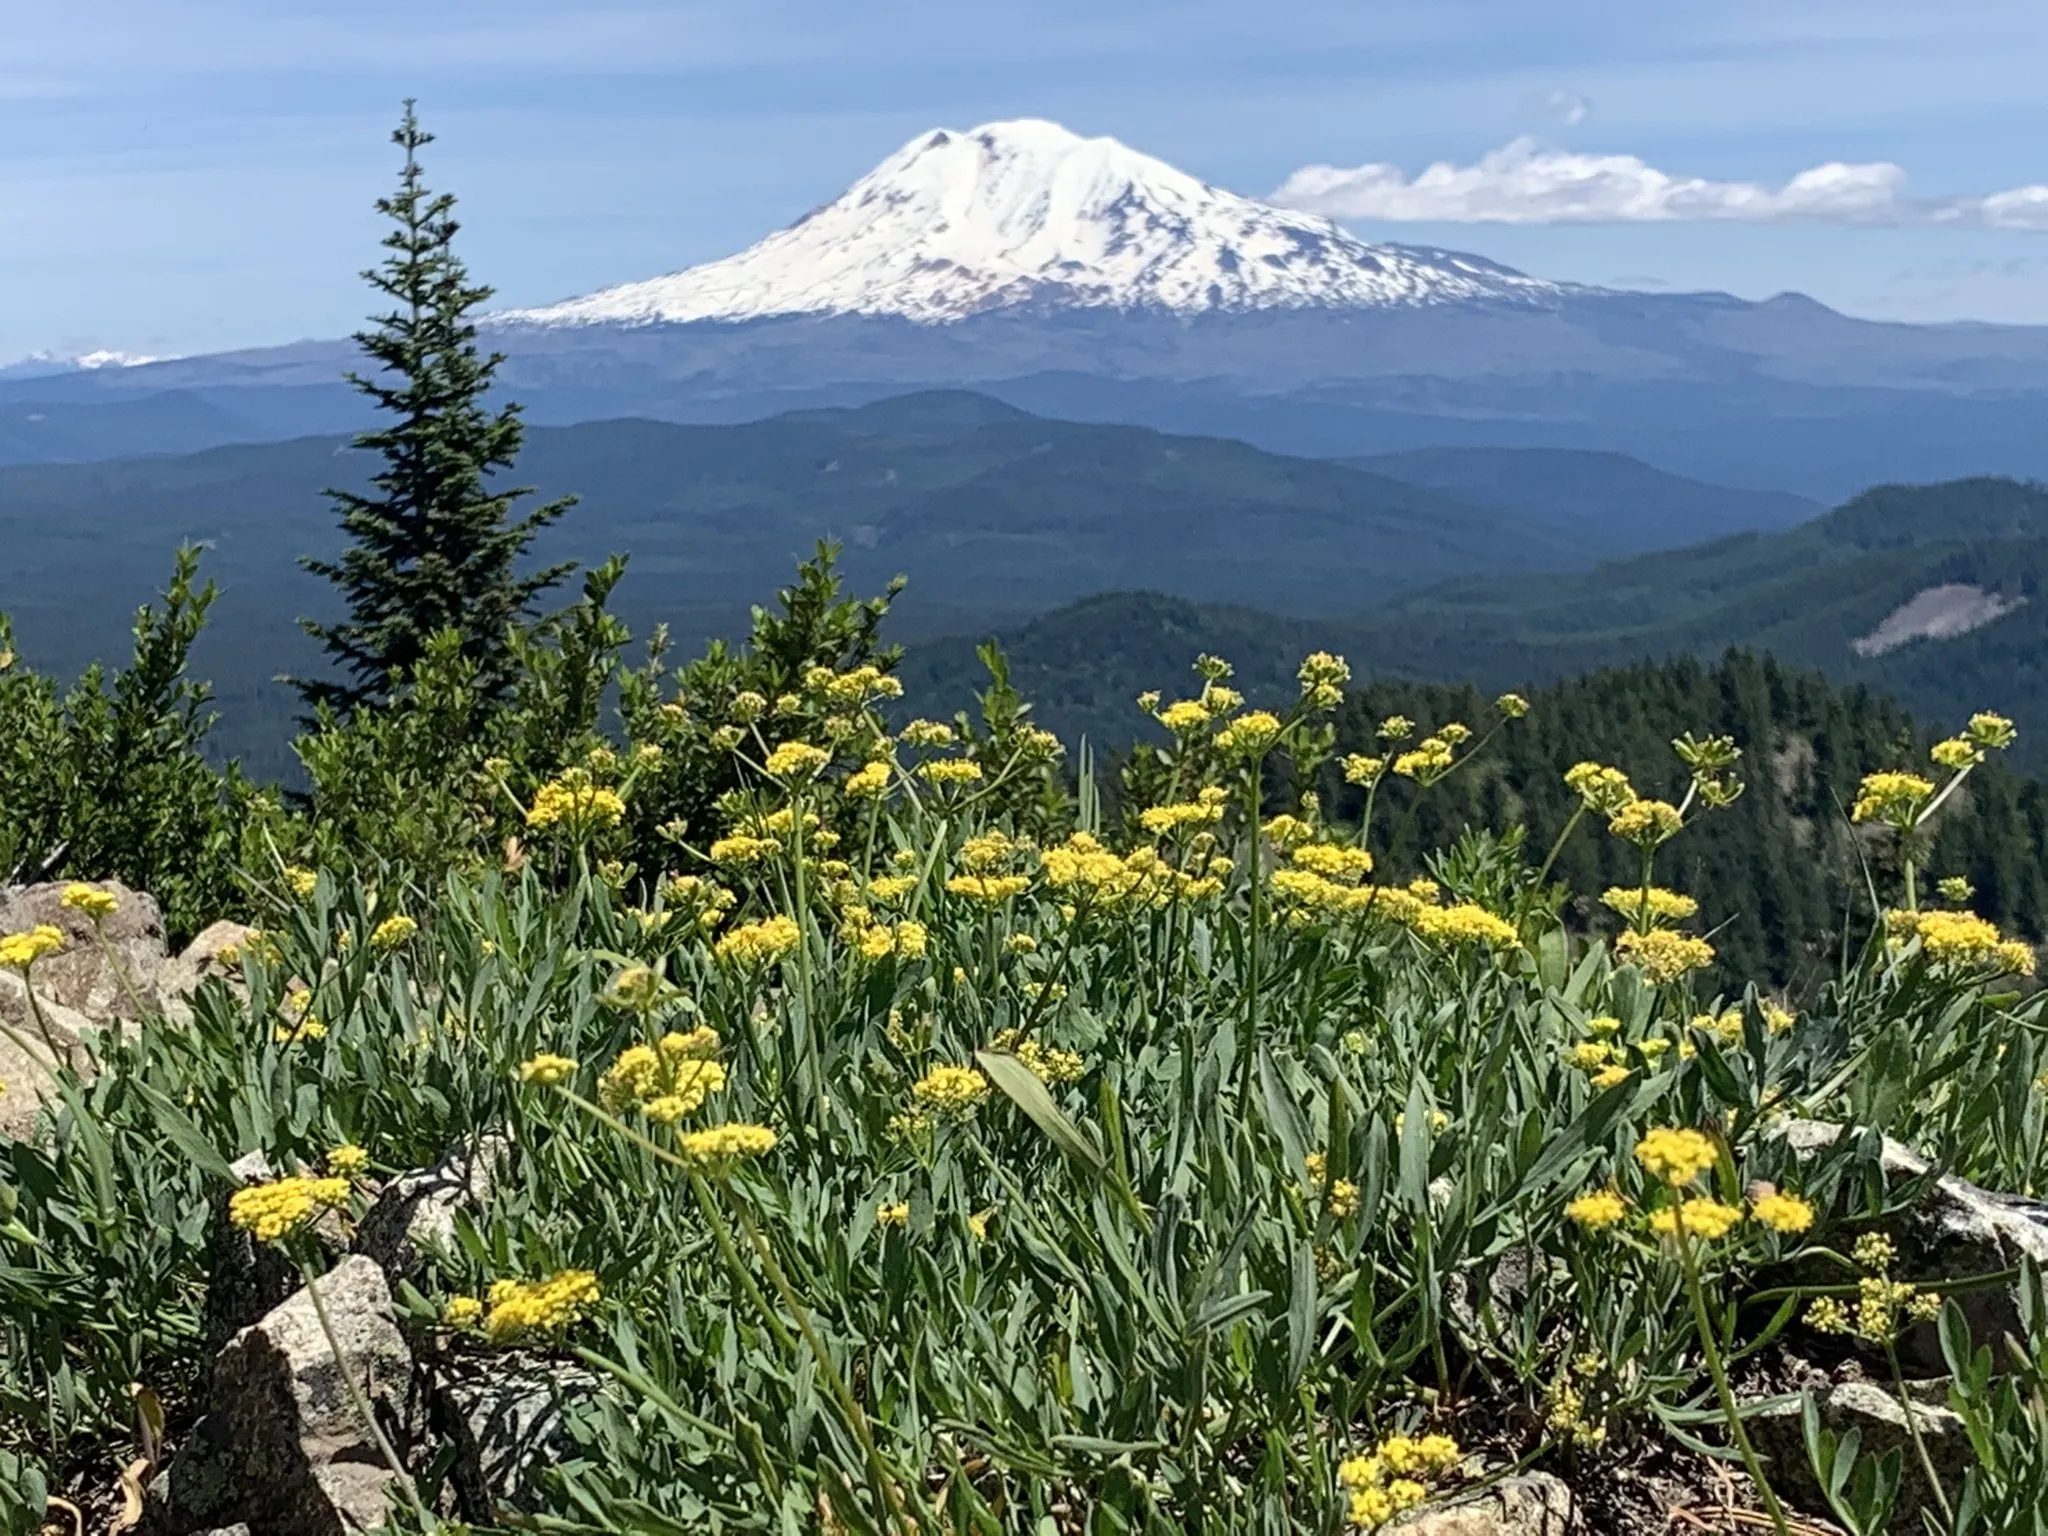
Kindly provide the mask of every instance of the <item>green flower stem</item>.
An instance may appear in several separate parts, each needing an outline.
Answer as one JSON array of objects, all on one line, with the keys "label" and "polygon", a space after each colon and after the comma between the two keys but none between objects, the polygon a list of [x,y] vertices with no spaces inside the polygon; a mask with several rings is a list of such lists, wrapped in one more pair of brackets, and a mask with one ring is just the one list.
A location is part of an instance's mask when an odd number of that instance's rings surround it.
[{"label": "green flower stem", "polygon": [[439,1522],[426,1508],[413,1481],[380,1425],[347,1364],[317,1283],[321,1276],[313,1265],[301,1256],[299,1263],[316,1318],[333,1355],[353,1410],[371,1435],[404,1496],[405,1503],[418,1520],[423,1531],[431,1533],[440,1530]]},{"label": "green flower stem", "polygon": [[1912,1399],[1906,1389],[1902,1370],[1897,1353],[1895,1337],[1888,1333],[1885,1342],[1886,1354],[1910,1437],[1928,1484],[1930,1492],[1942,1514],[1944,1526],[1953,1528],[1954,1513],[1926,1445]]},{"label": "green flower stem", "polygon": [[[25,967],[21,972],[30,1013],[52,1057],[51,1064],[52,1070],[69,1063],[69,1053],[57,1044],[49,1024],[41,1009],[33,983],[32,967]],[[8,1026],[0,1025],[26,1053],[33,1057],[33,1052],[27,1050],[20,1037]]]},{"label": "green flower stem", "polygon": [[1690,1297],[1704,1357],[1720,1400],[1724,1416],[1747,1471],[1762,1499],[1777,1536],[1791,1536],[1789,1523],[1748,1436],[1725,1367],[1705,1298],[1693,1238],[1680,1227],[1676,1238],[1685,1287]]},{"label": "green flower stem", "polygon": [[[896,1519],[912,1529],[922,1530],[938,1522],[919,1497],[914,1515],[905,1505],[901,1486],[887,1465],[873,1436],[865,1414],[855,1399],[772,1250],[754,1224],[744,1204],[733,1196],[729,1186],[725,1191],[735,1215],[784,1305],[788,1308],[820,1368],[849,1428],[862,1448],[879,1496]],[[692,1174],[703,1198],[701,1174]]]}]

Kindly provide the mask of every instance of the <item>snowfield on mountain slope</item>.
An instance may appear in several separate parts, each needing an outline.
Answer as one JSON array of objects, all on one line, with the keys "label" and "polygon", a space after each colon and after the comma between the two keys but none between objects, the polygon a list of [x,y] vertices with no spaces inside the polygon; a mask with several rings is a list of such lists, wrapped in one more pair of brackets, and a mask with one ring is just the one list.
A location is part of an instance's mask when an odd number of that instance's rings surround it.
[{"label": "snowfield on mountain slope", "polygon": [[799,314],[893,315],[935,325],[1006,307],[1153,309],[1177,312],[1412,306],[1479,301],[1549,304],[1570,290],[1471,256],[1362,242],[1325,218],[1273,207],[1217,188],[1107,137],[1086,139],[1052,122],[1023,120],[920,135],[827,205],[733,257],[546,307],[503,312],[497,322],[546,326],[731,321]]}]

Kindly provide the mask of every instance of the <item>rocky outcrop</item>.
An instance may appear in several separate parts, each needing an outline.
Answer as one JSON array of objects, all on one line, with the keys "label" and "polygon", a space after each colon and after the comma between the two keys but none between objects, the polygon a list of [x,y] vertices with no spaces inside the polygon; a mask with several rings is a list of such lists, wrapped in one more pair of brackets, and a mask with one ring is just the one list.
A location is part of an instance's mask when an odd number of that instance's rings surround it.
[{"label": "rocky outcrop", "polygon": [[1507,1478],[1468,1498],[1444,1500],[1421,1506],[1385,1527],[1404,1536],[1565,1536],[1573,1517],[1573,1499],[1569,1488],[1559,1479],[1546,1473],[1530,1473]]},{"label": "rocky outcrop", "polygon": [[246,987],[239,972],[238,957],[256,935],[256,930],[244,924],[219,920],[201,931],[178,955],[165,962],[158,975],[157,991],[166,1015],[182,1023],[190,1017],[189,999],[207,979],[220,978],[240,997],[246,997]]},{"label": "rocky outcrop", "polygon": [[[63,933],[66,948],[36,964],[33,974],[38,994],[78,1013],[95,1023],[134,1022],[160,1011],[156,980],[168,957],[163,922],[154,897],[128,888],[118,881],[86,882],[62,881],[0,890],[0,933],[24,932],[46,923]],[[114,911],[98,921],[62,904],[63,893],[78,882],[115,897]]]},{"label": "rocky outcrop", "polygon": [[568,1455],[573,1448],[565,1426],[567,1410],[597,1393],[599,1378],[581,1367],[522,1353],[438,1361],[430,1371],[425,1393],[433,1442],[451,1444],[455,1454],[450,1480],[461,1513],[474,1520],[490,1520],[502,1506],[533,1507],[530,1477],[536,1466]]},{"label": "rocky outcrop", "polygon": [[[1915,1181],[1926,1181],[1925,1194],[1883,1219],[1879,1226],[1897,1247],[1896,1279],[1924,1282],[1994,1274],[2014,1268],[2026,1257],[2048,1272],[2048,1202],[1989,1191],[1949,1174],[1930,1179],[1934,1165],[1897,1141],[1877,1137],[1879,1168],[1888,1188],[1898,1190]],[[2007,1335],[2023,1336],[2015,1283],[1961,1292],[1955,1296],[1979,1344],[1993,1344]],[[1868,1133],[1825,1122],[1792,1120],[1777,1130],[1802,1161],[1817,1158]],[[1902,1359],[1909,1369],[1937,1372],[1947,1369],[1933,1327],[1925,1325],[1908,1331],[1899,1342]]]},{"label": "rocky outcrop", "polygon": [[387,1184],[359,1226],[354,1250],[373,1258],[392,1281],[418,1277],[426,1254],[432,1251],[454,1252],[457,1212],[477,1212],[489,1198],[510,1154],[510,1143],[501,1135],[486,1135],[472,1145],[451,1150],[434,1168],[407,1173]]},{"label": "rocky outcrop", "polygon": [[[1868,1381],[1845,1381],[1813,1393],[1821,1425],[1839,1439],[1853,1430],[1858,1434],[1858,1460],[1879,1458],[1894,1449],[1901,1454],[1901,1479],[1889,1529],[1900,1534],[1922,1532],[1921,1509],[1935,1510],[1926,1473],[1912,1444],[1906,1406],[1893,1392]],[[1763,1408],[1748,1419],[1748,1430],[1759,1453],[1768,1459],[1772,1483],[1802,1508],[1824,1513],[1828,1507],[1805,1444],[1802,1403],[1797,1400]],[[1951,1503],[1958,1493],[1972,1456],[1961,1418],[1943,1405],[1945,1386],[1937,1382],[1916,1384],[1910,1408],[1933,1465]]]},{"label": "rocky outcrop", "polygon": [[95,1026],[92,1020],[37,990],[33,1009],[27,985],[16,971],[0,971],[0,1045],[0,1140],[27,1138],[45,1102],[58,1098],[51,1069],[61,1060],[81,1074],[90,1072],[90,1061],[83,1042]]},{"label": "rocky outcrop", "polygon": [[411,1355],[396,1325],[390,1290],[374,1262],[352,1255],[316,1283],[335,1337],[331,1343],[306,1287],[233,1338],[216,1362],[201,1418],[152,1490],[149,1531],[174,1536],[241,1521],[252,1536],[341,1536],[378,1529],[397,1490],[373,1433],[354,1402],[357,1393],[376,1415],[395,1426],[402,1414],[412,1372]]}]

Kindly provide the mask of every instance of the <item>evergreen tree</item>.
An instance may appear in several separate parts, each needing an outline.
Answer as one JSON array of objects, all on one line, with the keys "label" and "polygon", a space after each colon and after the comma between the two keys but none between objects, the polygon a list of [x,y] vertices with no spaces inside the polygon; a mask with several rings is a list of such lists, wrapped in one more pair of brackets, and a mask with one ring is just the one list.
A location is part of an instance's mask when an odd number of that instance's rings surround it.
[{"label": "evergreen tree", "polygon": [[369,494],[329,489],[350,545],[336,561],[305,557],[303,567],[336,583],[347,599],[348,619],[335,624],[300,621],[345,675],[345,680],[292,680],[307,703],[344,710],[388,700],[393,672],[415,668],[438,631],[455,630],[485,699],[500,697],[511,681],[509,630],[531,612],[533,599],[572,569],[566,564],[523,575],[518,568],[537,532],[573,504],[573,497],[550,502],[515,520],[511,508],[533,488],[496,489],[490,479],[513,465],[524,438],[518,405],[485,403],[503,355],[478,351],[472,314],[494,291],[472,283],[454,251],[454,197],[425,189],[417,151],[430,142],[409,99],[393,140],[405,153],[399,189],[376,206],[395,226],[382,242],[390,255],[363,277],[393,305],[354,339],[379,371],[346,377],[392,419],[388,425],[357,436],[354,446],[382,456]]}]

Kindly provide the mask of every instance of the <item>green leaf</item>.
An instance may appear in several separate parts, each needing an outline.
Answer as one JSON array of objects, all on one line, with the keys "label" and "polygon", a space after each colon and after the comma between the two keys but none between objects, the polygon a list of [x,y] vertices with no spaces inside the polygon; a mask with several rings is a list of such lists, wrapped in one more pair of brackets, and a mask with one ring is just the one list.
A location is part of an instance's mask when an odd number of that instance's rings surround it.
[{"label": "green leaf", "polygon": [[1106,1173],[1107,1160],[1101,1149],[1053,1101],[1041,1080],[1013,1055],[983,1050],[975,1052],[977,1063],[990,1079],[1064,1152],[1098,1178]]}]

